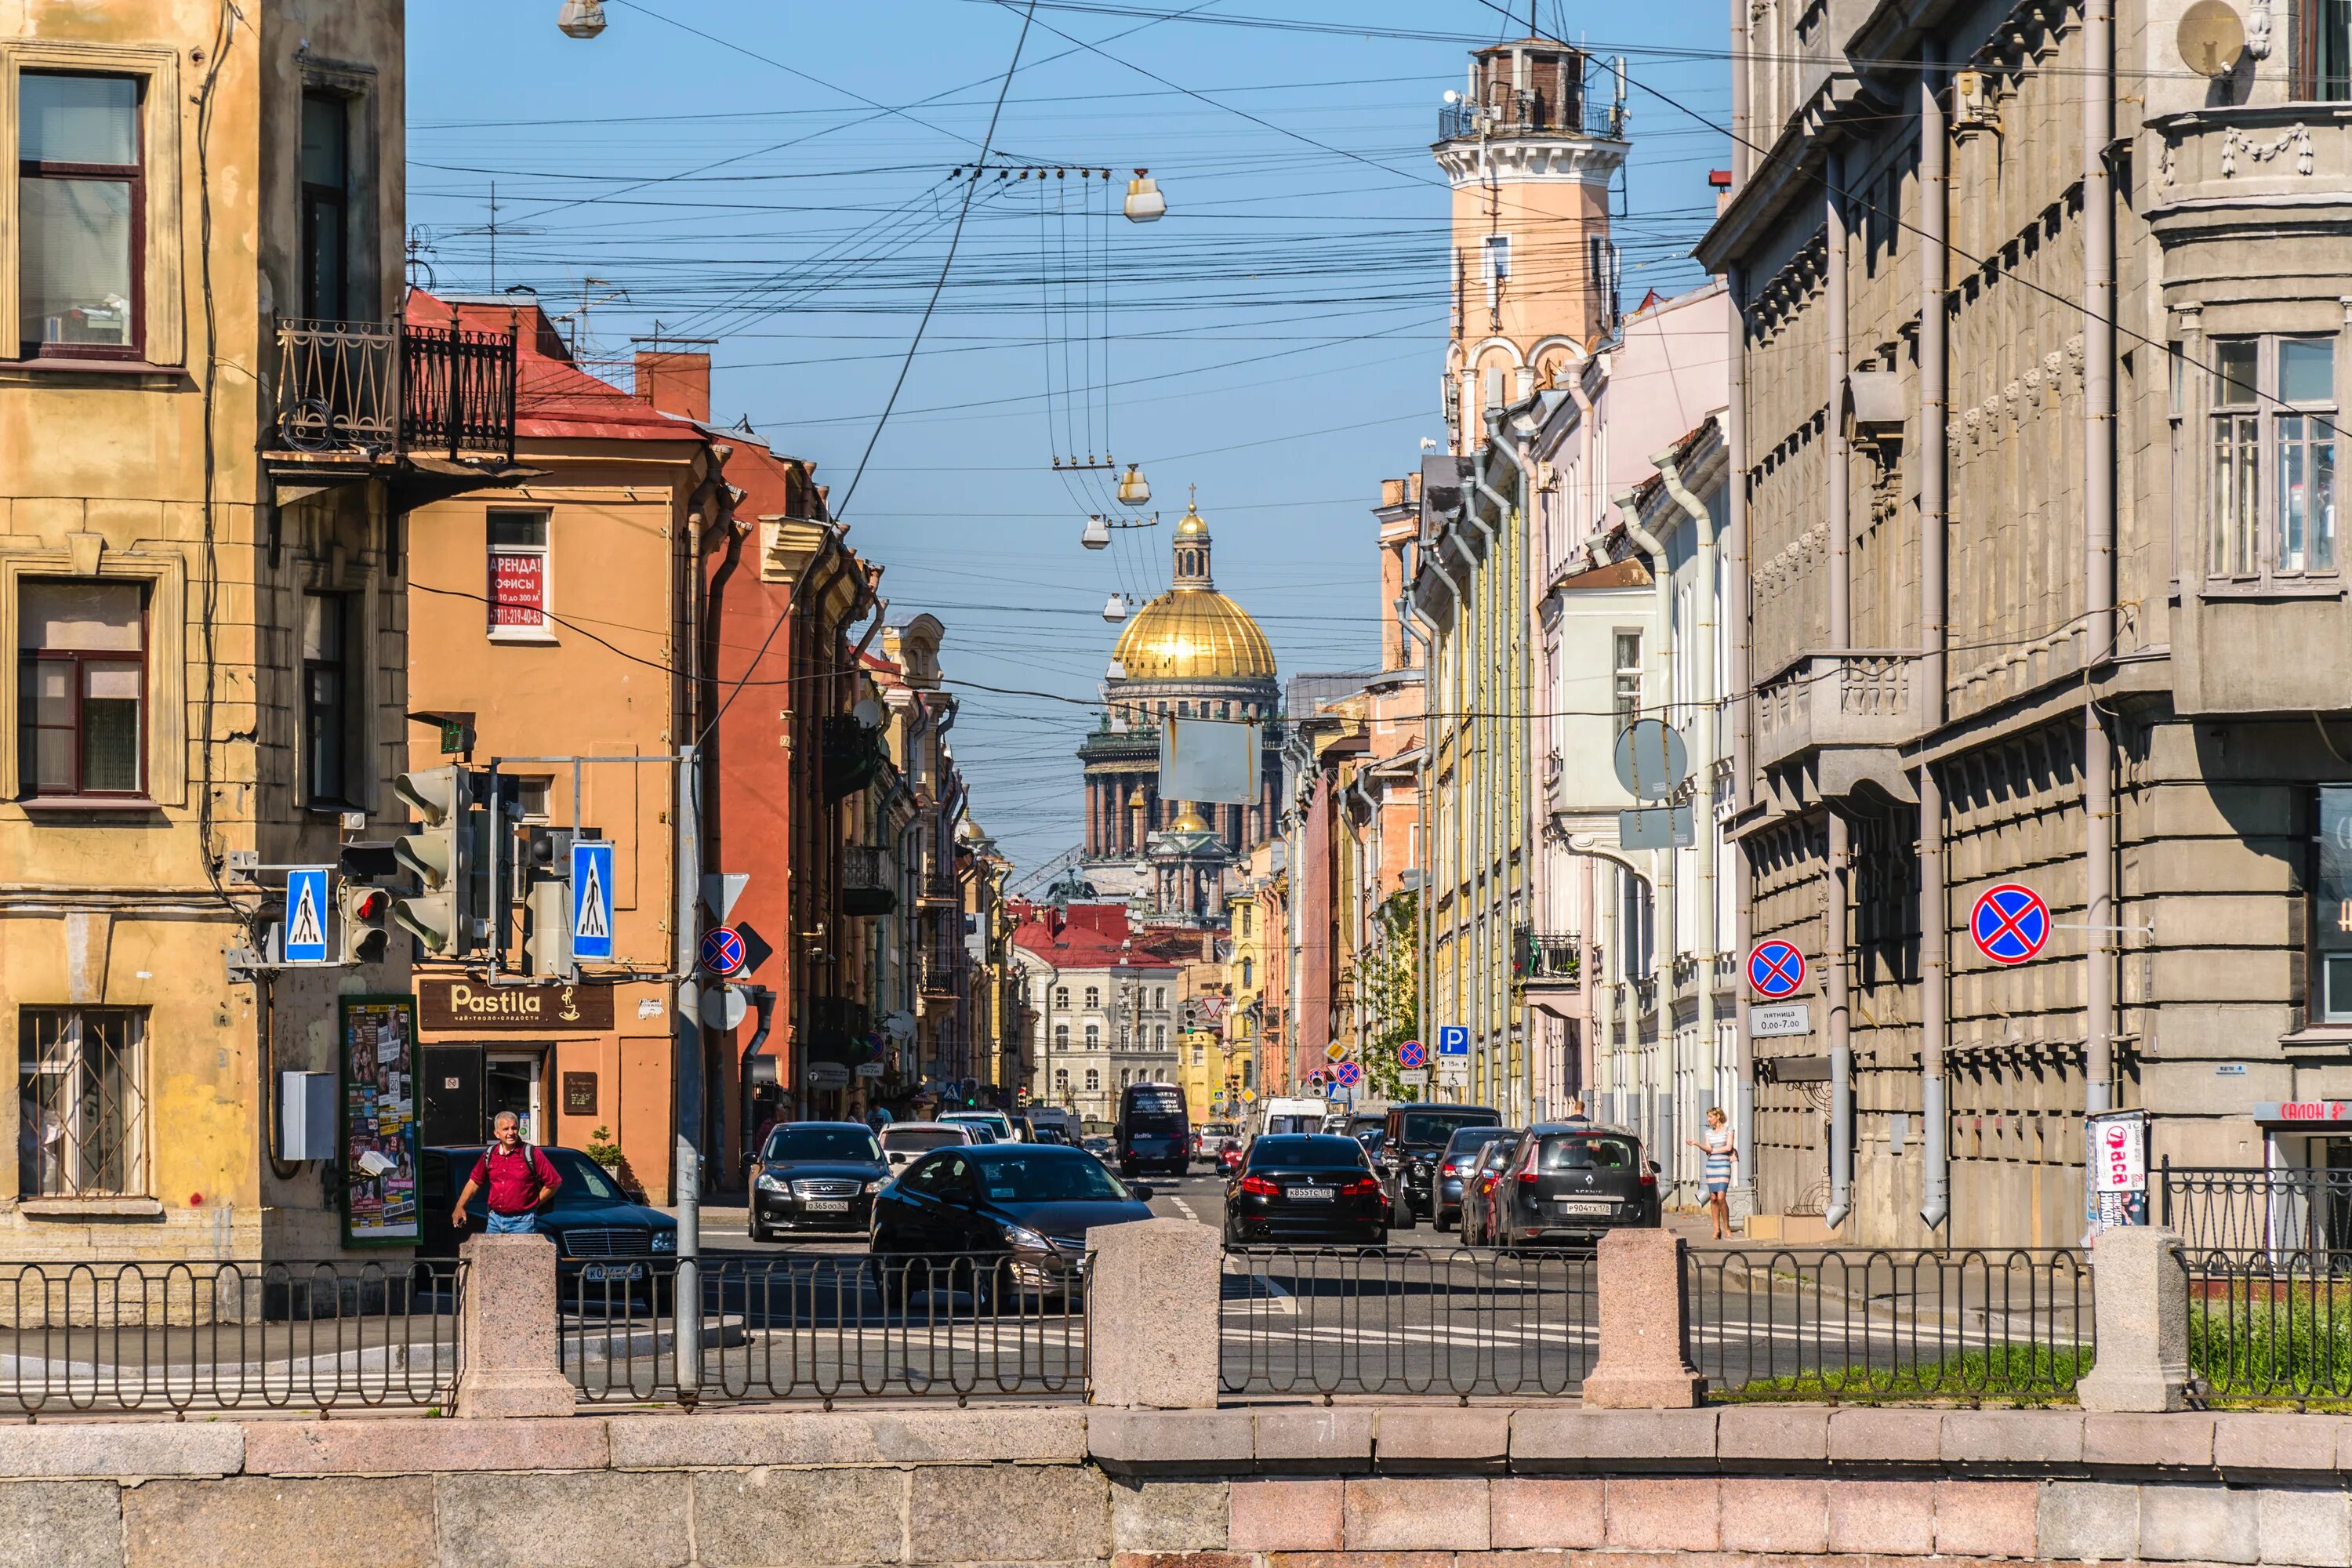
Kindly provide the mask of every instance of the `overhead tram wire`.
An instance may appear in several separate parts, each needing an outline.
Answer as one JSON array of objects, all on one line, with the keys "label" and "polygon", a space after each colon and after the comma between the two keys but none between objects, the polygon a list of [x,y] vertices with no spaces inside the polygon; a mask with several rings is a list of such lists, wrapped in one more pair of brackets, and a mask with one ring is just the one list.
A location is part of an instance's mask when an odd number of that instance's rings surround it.
[{"label": "overhead tram wire", "polygon": [[[966,186],[957,221],[930,300],[911,338],[887,401],[876,425],[839,506],[832,510],[836,520],[847,510],[875,449],[889,420],[953,265],[982,170],[976,166]],[[1031,16],[1024,15],[1013,55],[1004,73],[980,151],[980,162],[984,164],[1031,27]],[[763,658],[791,610],[789,603],[775,619],[756,652],[698,739],[706,740],[748,682],[751,672]],[[1028,0],[1033,13],[1037,0]]]}]

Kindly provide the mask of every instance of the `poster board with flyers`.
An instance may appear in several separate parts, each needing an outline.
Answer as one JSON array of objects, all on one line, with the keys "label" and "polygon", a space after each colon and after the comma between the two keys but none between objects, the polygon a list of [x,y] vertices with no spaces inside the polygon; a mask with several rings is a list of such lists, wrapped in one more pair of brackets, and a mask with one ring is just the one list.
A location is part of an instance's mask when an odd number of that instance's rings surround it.
[{"label": "poster board with flyers", "polygon": [[339,997],[339,1058],[343,1129],[343,1239],[349,1247],[414,1247],[419,1237],[418,1147],[415,1100],[416,1006],[413,996],[354,996]]}]

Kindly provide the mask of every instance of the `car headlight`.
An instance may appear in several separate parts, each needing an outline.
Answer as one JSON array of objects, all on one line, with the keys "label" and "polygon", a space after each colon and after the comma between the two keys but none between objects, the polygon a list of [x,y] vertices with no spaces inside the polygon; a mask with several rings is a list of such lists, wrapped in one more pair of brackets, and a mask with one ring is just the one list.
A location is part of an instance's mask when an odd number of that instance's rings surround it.
[{"label": "car headlight", "polygon": [[677,1237],[675,1231],[657,1231],[652,1234],[650,1247],[654,1253],[675,1253],[677,1246]]},{"label": "car headlight", "polygon": [[788,1191],[788,1184],[784,1179],[770,1173],[762,1172],[756,1179],[756,1185],[760,1190],[772,1192],[782,1193]]},{"label": "car headlight", "polygon": [[1008,1224],[1002,1227],[1002,1237],[1008,1246],[1020,1249],[1051,1251],[1055,1250],[1053,1242],[1041,1233],[1028,1227]]},{"label": "car headlight", "polygon": [[864,1192],[867,1194],[873,1194],[878,1193],[885,1184],[885,1181],[877,1179],[867,1182],[864,1187]]}]

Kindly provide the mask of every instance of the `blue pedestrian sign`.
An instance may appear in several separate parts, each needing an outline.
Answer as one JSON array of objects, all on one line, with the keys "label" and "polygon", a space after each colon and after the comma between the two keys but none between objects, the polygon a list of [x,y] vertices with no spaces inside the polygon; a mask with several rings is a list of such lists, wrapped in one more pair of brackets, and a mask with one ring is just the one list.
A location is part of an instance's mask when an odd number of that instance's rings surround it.
[{"label": "blue pedestrian sign", "polygon": [[614,845],[608,841],[574,841],[571,856],[572,949],[573,959],[609,961],[614,957]]},{"label": "blue pedestrian sign", "polygon": [[1794,994],[1803,984],[1807,967],[1803,953],[1790,942],[1780,939],[1769,939],[1756,944],[1749,956],[1748,970],[1749,984],[1757,994],[1768,1000],[1781,1000]]},{"label": "blue pedestrian sign", "polygon": [[331,868],[324,867],[292,868],[288,873],[286,913],[282,942],[282,961],[289,964],[324,964],[329,961],[328,914],[331,897]]},{"label": "blue pedestrian sign", "polygon": [[1464,1026],[1444,1025],[1439,1026],[1437,1033],[1437,1050],[1440,1057],[1466,1057],[1469,1053],[1469,1030]]},{"label": "blue pedestrian sign", "polygon": [[1976,946],[1984,956],[2005,966],[2023,963],[2037,956],[2049,938],[2050,923],[2048,909],[2040,896],[2022,885],[2004,883],[1990,888],[1977,900],[1970,916],[1970,935]]},{"label": "blue pedestrian sign", "polygon": [[1426,1067],[1428,1054],[1425,1047],[1417,1038],[1402,1042],[1398,1048],[1398,1059],[1400,1067],[1406,1069],[1419,1069]]}]

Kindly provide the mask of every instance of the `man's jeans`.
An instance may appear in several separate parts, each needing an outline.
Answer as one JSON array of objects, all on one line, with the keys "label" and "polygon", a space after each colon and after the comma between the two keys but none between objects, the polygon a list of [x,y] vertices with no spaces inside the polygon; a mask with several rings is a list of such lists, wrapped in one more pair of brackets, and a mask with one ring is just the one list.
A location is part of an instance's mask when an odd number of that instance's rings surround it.
[{"label": "man's jeans", "polygon": [[538,1216],[536,1211],[528,1211],[520,1215],[507,1215],[492,1212],[488,1215],[487,1234],[495,1235],[534,1233],[536,1229]]}]

